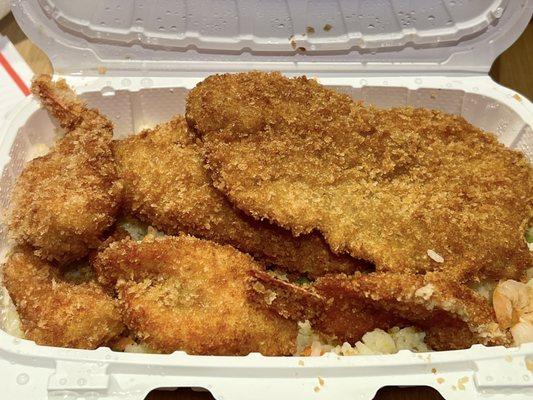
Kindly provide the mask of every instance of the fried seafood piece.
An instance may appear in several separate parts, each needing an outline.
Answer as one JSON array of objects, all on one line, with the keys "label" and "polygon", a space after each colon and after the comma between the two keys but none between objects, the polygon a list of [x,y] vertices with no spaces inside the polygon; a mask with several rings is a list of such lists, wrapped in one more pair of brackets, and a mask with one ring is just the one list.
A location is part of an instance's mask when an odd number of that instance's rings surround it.
[{"label": "fried seafood piece", "polygon": [[494,136],[474,127],[461,117],[427,109],[401,108],[382,110],[366,107],[305,77],[289,79],[277,73],[253,72],[210,76],[188,94],[186,115],[189,125],[198,131],[203,141],[207,163],[215,186],[226,195],[233,204],[258,219],[268,219],[298,234],[319,230],[335,252],[349,252],[352,256],[370,261],[383,271],[423,273],[444,270],[451,279],[475,280],[485,275],[494,278],[520,278],[533,261],[524,239],[525,224],[532,215],[533,173],[523,155],[499,144]]},{"label": "fried seafood piece", "polygon": [[52,82],[49,76],[41,75],[32,82],[32,91],[67,132],[56,144],[49,154],[32,160],[26,164],[13,189],[8,218],[8,224],[11,236],[20,244],[28,244],[36,248],[36,254],[45,259],[65,264],[84,257],[91,249],[97,247],[105,230],[113,224],[120,202],[121,186],[117,179],[111,147],[113,128],[111,122],[97,111],[86,107],[76,96],[63,80]]},{"label": "fried seafood piece", "polygon": [[315,330],[327,335],[336,337],[342,342],[356,343],[367,332],[377,328],[386,329],[396,326],[415,326],[426,332],[426,341],[433,349],[442,350],[467,348],[476,343],[489,345],[510,344],[510,337],[498,327],[493,311],[485,299],[466,286],[452,283],[435,273],[430,273],[424,276],[410,274],[378,273],[348,275],[343,274],[329,275],[317,279],[311,286],[301,287],[279,280],[263,272],[254,272],[248,296],[253,300],[277,312],[284,317],[295,320],[309,320]]},{"label": "fried seafood piece", "polygon": [[297,327],[295,323],[249,301],[246,294],[250,271],[259,270],[260,266],[249,256],[236,250],[230,246],[224,246],[208,241],[187,236],[167,237],[147,237],[141,243],[128,239],[113,243],[97,256],[93,265],[101,281],[106,284],[115,284],[126,325],[136,338],[155,350],[165,353],[181,350],[192,354],[215,355],[245,355],[251,352],[259,352],[265,355],[292,355],[296,349]]},{"label": "fried seafood piece", "polygon": [[77,283],[65,279],[58,268],[35,256],[30,248],[15,248],[3,267],[3,280],[20,316],[23,331],[27,339],[32,340],[41,345],[87,349],[93,349],[106,344],[120,335],[124,328],[116,301],[97,283],[93,281]]},{"label": "fried seafood piece", "polygon": [[354,343],[361,339],[364,334],[378,328],[387,329],[401,324],[401,320],[395,316],[380,312],[368,307],[365,302],[354,303],[340,302],[333,298],[325,296],[314,288],[314,284],[301,286],[276,278],[264,271],[253,271],[248,293],[250,299],[254,302],[276,312],[285,318],[300,322],[308,320],[315,331],[319,332],[332,340],[338,339],[342,342]]},{"label": "fried seafood piece", "polygon": [[492,298],[494,310],[500,327],[509,330],[513,338],[515,345],[520,345],[524,343],[533,342],[533,279],[526,283],[528,284],[511,280],[504,281],[500,281],[494,290]]},{"label": "fried seafood piece", "polygon": [[236,209],[212,185],[204,165],[201,145],[192,136],[183,117],[179,116],[166,123],[114,143],[114,151],[118,172],[124,185],[124,207],[127,212],[169,234],[186,233],[225,244],[230,244],[262,261],[314,277],[330,272],[353,272],[358,269],[369,268],[368,264],[351,257],[333,254],[323,239],[316,233],[295,238],[289,231],[268,223],[255,220]]}]

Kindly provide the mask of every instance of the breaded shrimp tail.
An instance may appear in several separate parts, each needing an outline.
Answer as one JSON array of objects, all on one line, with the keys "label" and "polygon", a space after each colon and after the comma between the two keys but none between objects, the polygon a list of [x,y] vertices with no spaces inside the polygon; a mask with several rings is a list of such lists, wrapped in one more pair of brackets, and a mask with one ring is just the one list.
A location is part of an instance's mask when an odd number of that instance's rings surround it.
[{"label": "breaded shrimp tail", "polygon": [[114,300],[95,281],[76,284],[63,279],[58,268],[34,256],[29,248],[16,248],[2,268],[4,283],[15,305],[20,317],[23,331],[26,338],[42,345],[88,349],[93,349],[106,344],[120,334],[124,328],[118,308]]},{"label": "breaded shrimp tail", "polygon": [[32,84],[32,92],[39,97],[48,110],[66,130],[65,136],[59,140],[49,154],[28,162],[17,181],[12,193],[8,222],[10,233],[18,243],[32,245],[36,250],[36,254],[45,259],[65,264],[81,258],[88,254],[89,250],[97,247],[105,230],[113,224],[119,207],[122,185],[118,182],[111,147],[113,128],[111,122],[97,111],[86,107],[64,81],[52,82],[49,76],[38,76]]},{"label": "breaded shrimp tail", "polygon": [[187,236],[174,237],[167,236],[162,238],[146,237],[141,243],[128,239],[112,243],[96,257],[93,265],[101,282],[107,285],[115,285],[127,327],[139,340],[157,351],[167,353],[180,350],[191,354],[214,355],[245,355],[251,352],[259,352],[265,355],[291,355],[296,351],[297,324],[248,301],[246,292],[249,272],[261,268],[251,257],[228,246],[222,246],[212,242]]},{"label": "breaded shrimp tail", "polygon": [[277,73],[252,72],[209,76],[188,94],[186,116],[189,125],[199,132],[214,185],[238,208],[258,219],[267,219],[298,234],[320,231],[334,252],[345,252],[375,264],[378,271],[422,273],[443,271],[450,280],[470,281],[484,277],[519,279],[533,263],[533,258],[524,240],[526,225],[533,215],[533,171],[522,153],[503,147],[494,136],[471,125],[462,117],[438,111],[405,107],[383,110],[363,106],[344,94],[338,93],[304,77],[289,79]]},{"label": "breaded shrimp tail", "polygon": [[295,237],[289,231],[265,222],[257,221],[234,208],[221,193],[214,188],[205,169],[201,144],[193,138],[183,117],[179,116],[166,123],[114,143],[114,151],[118,172],[124,185],[124,205],[125,211],[169,234],[183,232],[224,244],[230,244],[264,262],[295,272],[315,277],[330,272],[340,272],[351,273],[357,270],[368,268],[368,264],[346,255],[334,255],[323,239],[317,233]]}]

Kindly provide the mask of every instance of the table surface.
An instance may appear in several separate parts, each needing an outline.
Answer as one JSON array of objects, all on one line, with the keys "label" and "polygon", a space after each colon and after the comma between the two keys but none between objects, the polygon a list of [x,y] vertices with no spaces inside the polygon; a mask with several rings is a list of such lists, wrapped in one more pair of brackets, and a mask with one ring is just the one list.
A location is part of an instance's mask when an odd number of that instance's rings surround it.
[{"label": "table surface", "polygon": [[[515,90],[530,99],[533,99],[533,76],[530,72],[533,68],[533,25],[530,23],[526,30],[513,46],[503,53],[495,62],[490,73],[493,78],[501,84]],[[20,54],[32,69],[34,73],[52,73],[52,67],[46,55],[26,37],[11,14],[0,21],[0,34],[8,37],[15,46]],[[435,390],[425,387],[397,388],[393,387],[384,387],[379,391],[374,400],[437,400],[442,398]],[[206,400],[214,398],[206,393],[194,392],[188,389],[181,389],[174,391],[152,391],[146,399],[153,400]]]}]

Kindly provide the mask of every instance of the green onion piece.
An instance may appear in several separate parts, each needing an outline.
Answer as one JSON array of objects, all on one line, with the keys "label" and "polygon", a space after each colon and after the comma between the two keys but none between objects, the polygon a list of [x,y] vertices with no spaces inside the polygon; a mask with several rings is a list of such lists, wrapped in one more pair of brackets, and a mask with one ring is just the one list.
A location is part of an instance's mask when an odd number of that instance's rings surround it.
[{"label": "green onion piece", "polygon": [[528,243],[533,243],[533,227],[531,227],[526,230],[525,238]]},{"label": "green onion piece", "polygon": [[301,276],[303,277],[299,277],[296,281],[297,284],[302,285],[311,283],[311,282],[307,277]]}]

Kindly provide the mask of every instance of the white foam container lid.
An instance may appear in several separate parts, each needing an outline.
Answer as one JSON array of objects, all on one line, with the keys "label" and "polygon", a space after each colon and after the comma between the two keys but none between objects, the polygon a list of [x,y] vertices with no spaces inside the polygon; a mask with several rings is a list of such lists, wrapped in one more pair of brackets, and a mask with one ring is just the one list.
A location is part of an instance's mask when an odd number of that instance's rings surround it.
[{"label": "white foam container lid", "polygon": [[[29,37],[47,53],[53,63],[55,74],[66,78],[91,106],[97,107],[115,123],[115,136],[122,137],[183,112],[187,91],[210,73],[256,69],[279,70],[289,75],[305,74],[361,100],[383,107],[406,105],[434,108],[461,115],[475,125],[496,134],[505,145],[522,151],[533,160],[533,106],[526,98],[492,81],[486,74],[495,58],[519,37],[532,16],[533,0],[211,0],[135,0],[12,0],[13,15]],[[267,399],[278,398],[305,399],[371,399],[380,387],[392,385],[427,385],[435,388],[447,399],[533,399],[533,343],[514,348],[474,346],[465,350],[414,354],[408,351],[379,356],[265,357],[255,353],[245,357],[190,356],[182,352],[165,355],[119,353],[103,347],[93,351],[46,347],[12,336],[0,329],[0,399],[143,399],[150,390],[160,387],[204,387],[219,399]],[[35,99],[28,97],[0,125],[0,207],[5,208],[15,179],[37,143],[53,144],[55,125]],[[4,226],[0,226],[0,248],[4,253],[9,247]],[[0,310],[0,327],[4,327],[5,310]],[[316,393],[319,376],[325,382]]]}]

